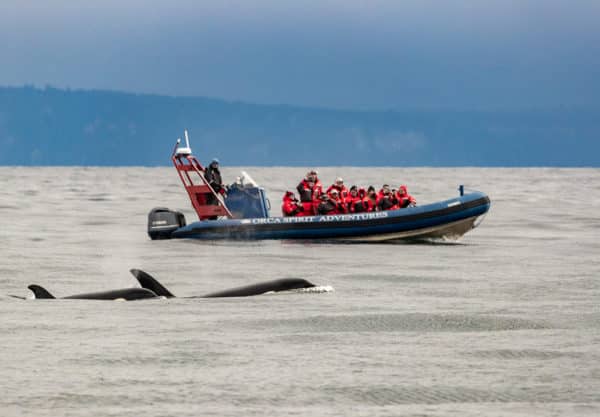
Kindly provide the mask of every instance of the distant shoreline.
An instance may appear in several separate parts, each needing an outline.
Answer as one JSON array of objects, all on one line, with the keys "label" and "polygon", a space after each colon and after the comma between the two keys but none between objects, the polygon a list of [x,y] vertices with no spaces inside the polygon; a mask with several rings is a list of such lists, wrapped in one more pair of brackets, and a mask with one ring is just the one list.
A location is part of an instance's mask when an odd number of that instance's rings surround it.
[{"label": "distant shoreline", "polygon": [[244,103],[199,97],[174,97],[114,92],[25,87],[0,87],[0,166],[167,166],[175,140],[188,130],[194,152],[203,161],[219,154],[225,165],[252,166],[339,166],[341,160],[345,166],[478,167],[600,167],[600,108],[566,108],[464,111],[451,109],[380,111],[358,111]]}]

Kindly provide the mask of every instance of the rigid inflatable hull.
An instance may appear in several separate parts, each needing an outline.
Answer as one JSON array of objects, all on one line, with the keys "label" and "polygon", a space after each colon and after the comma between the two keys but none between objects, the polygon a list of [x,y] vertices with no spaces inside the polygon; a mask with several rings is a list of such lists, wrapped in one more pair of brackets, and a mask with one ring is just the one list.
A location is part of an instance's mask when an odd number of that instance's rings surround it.
[{"label": "rigid inflatable hull", "polygon": [[447,238],[458,238],[477,225],[477,219],[489,210],[490,201],[486,194],[476,192],[452,199],[427,205],[390,211],[320,216],[256,218],[250,219],[230,219],[195,222],[174,231],[170,237],[216,240],[221,239],[248,240],[277,239],[330,240],[365,241],[380,241],[410,239]]}]

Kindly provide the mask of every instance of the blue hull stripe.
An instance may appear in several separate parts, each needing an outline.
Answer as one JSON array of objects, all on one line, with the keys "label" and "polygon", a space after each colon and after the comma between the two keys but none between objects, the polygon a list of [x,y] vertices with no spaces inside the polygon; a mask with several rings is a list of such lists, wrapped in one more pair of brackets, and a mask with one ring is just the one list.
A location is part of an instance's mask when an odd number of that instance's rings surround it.
[{"label": "blue hull stripe", "polygon": [[409,231],[440,226],[465,219],[482,215],[489,211],[490,201],[485,194],[477,192],[456,198],[423,206],[390,211],[343,215],[282,218],[284,217],[248,219],[234,219],[194,222],[173,232],[172,237],[216,240],[217,239],[327,239],[364,237]]}]

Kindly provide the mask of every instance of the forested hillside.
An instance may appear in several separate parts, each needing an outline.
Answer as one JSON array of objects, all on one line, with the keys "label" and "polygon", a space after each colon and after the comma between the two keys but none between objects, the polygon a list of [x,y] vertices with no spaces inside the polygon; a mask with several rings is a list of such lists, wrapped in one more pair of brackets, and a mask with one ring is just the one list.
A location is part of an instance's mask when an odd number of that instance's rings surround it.
[{"label": "forested hillside", "polygon": [[177,137],[188,128],[195,152],[203,161],[217,155],[226,165],[301,165],[314,166],[337,165],[415,166],[600,166],[600,111],[596,109],[533,109],[502,111],[414,110],[366,112],[252,104],[205,98],[173,97],[100,91],[84,91],[47,88],[22,87],[18,88],[0,88],[0,165],[165,165]]}]

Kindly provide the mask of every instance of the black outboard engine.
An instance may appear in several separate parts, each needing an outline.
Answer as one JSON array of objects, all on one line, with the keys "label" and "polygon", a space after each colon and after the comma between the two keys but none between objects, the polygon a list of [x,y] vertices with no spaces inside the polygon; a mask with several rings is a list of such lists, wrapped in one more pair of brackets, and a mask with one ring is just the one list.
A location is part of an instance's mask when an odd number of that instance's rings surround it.
[{"label": "black outboard engine", "polygon": [[170,210],[167,208],[160,207],[152,209],[148,216],[148,234],[152,240],[165,239],[171,239],[171,233],[181,227],[186,226],[186,221],[183,213],[176,211]]}]

